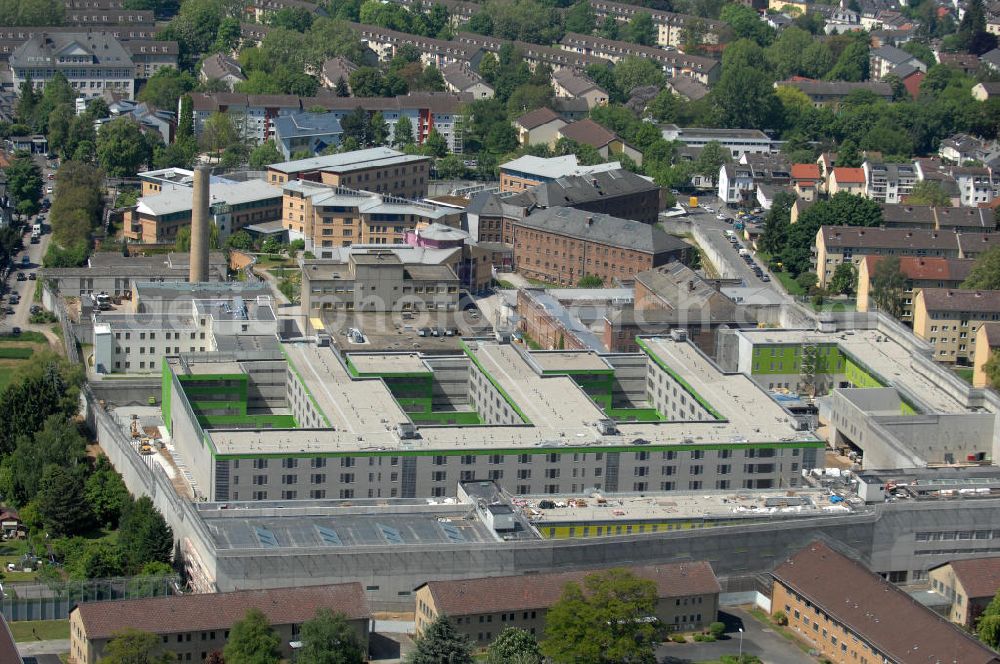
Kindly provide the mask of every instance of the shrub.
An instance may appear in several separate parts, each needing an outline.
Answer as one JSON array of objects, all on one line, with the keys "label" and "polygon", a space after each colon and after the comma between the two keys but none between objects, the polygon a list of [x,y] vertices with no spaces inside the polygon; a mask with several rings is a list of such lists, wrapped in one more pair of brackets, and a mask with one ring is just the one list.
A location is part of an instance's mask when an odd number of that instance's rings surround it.
[{"label": "shrub", "polygon": [[716,638],[720,638],[725,632],[725,624],[717,621],[713,622],[709,625],[709,632],[712,636]]},{"label": "shrub", "polygon": [[692,639],[696,642],[704,642],[706,637],[702,634],[695,634]]},{"label": "shrub", "polygon": [[782,611],[778,610],[772,614],[772,620],[776,623],[783,626],[788,624],[787,615]]},{"label": "shrub", "polygon": [[686,643],[687,641],[684,635],[680,634],[674,634],[671,636],[671,640],[676,643]]}]

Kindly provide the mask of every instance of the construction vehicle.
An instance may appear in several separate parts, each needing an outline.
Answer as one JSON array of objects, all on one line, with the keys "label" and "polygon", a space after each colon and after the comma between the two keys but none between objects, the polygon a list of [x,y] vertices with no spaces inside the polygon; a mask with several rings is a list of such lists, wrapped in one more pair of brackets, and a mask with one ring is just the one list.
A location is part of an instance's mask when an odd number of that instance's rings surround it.
[{"label": "construction vehicle", "polygon": [[151,455],[156,453],[152,445],[151,439],[147,437],[141,439],[139,451],[141,455]]},{"label": "construction vehicle", "polygon": [[132,417],[130,427],[131,437],[134,439],[139,439],[142,435],[139,425],[138,415],[133,414]]}]

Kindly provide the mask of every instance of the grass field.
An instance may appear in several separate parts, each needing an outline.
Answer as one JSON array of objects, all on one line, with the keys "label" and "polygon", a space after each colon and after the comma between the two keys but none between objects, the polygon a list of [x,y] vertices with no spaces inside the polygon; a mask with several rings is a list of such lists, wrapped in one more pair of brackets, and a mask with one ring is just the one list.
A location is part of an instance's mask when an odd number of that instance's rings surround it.
[{"label": "grass field", "polygon": [[972,383],[974,370],[971,368],[961,368],[957,367],[953,370],[958,376],[966,382],[970,384]]},{"label": "grass field", "polygon": [[46,640],[69,639],[70,635],[69,620],[53,620],[49,621],[17,621],[8,623],[16,642],[27,642],[39,640]]},{"label": "grass field", "polygon": [[28,361],[34,354],[49,349],[48,342],[45,336],[38,332],[30,331],[24,331],[18,336],[0,336],[0,392],[11,382],[16,371]]}]

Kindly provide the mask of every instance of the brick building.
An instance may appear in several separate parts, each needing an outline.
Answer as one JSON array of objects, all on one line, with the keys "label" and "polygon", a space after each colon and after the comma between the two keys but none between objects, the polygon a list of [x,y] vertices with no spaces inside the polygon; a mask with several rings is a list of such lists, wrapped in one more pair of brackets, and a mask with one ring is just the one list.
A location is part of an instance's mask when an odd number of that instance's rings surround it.
[{"label": "brick building", "polygon": [[501,203],[478,211],[478,237],[480,241],[512,244],[514,268],[528,278],[564,285],[573,285],[586,275],[600,276],[605,285],[632,279],[637,273],[677,260],[688,260],[691,250],[690,245],[665,233],[658,227],[626,219],[564,207],[531,210],[511,209]]},{"label": "brick building", "polygon": [[781,611],[786,615],[790,629],[822,658],[834,664],[914,664],[926,662],[960,662],[964,664],[999,664],[1000,656],[878,575],[872,573],[860,563],[845,556],[817,540],[789,558],[772,572],[773,582],[771,602],[771,614]]},{"label": "brick building", "polygon": [[947,617],[952,621],[970,630],[975,630],[978,618],[1000,589],[1000,556],[950,561],[928,570],[928,577],[933,591],[948,599],[950,603]]},{"label": "brick building", "polygon": [[379,147],[349,152],[321,156],[269,165],[267,172],[267,182],[279,186],[293,180],[301,180],[410,198],[420,199],[427,195],[427,182],[430,158],[413,155],[407,155],[385,147]]},{"label": "brick building", "polygon": [[[430,581],[416,588],[416,629],[418,635],[440,615],[448,616],[459,632],[473,640],[476,645],[484,647],[506,627],[519,627],[542,639],[547,611],[561,596],[566,585],[570,583],[582,585],[587,576],[602,570],[584,570],[571,572],[471,579],[450,581]],[[631,567],[625,568],[640,578],[655,582],[657,590],[655,617],[670,630],[689,630],[700,629],[715,621],[718,611],[718,597],[721,589],[710,564],[703,561]]]}]

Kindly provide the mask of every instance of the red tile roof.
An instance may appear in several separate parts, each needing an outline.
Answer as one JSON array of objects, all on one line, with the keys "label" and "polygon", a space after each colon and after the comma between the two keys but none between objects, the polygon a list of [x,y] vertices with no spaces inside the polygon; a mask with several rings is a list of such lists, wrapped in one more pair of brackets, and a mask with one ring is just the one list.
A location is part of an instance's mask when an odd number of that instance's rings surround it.
[{"label": "red tile roof", "polygon": [[790,173],[793,180],[820,180],[821,178],[818,164],[814,163],[804,163],[800,164],[792,164]]},{"label": "red tile roof", "polygon": [[997,654],[881,577],[871,572],[858,562],[845,556],[819,541],[814,541],[777,568],[772,575],[777,582],[799,595],[865,641],[890,661],[911,664],[933,662],[971,664],[998,664],[1000,659]]},{"label": "red tile roof", "polygon": [[546,106],[529,112],[517,118],[516,123],[522,127],[530,130],[556,120],[561,120],[560,116]]},{"label": "red tile roof", "polygon": [[[572,572],[484,578],[448,581],[431,581],[426,583],[439,613],[452,616],[548,608],[559,600],[566,585],[571,582],[581,584],[586,576],[601,571],[594,569]],[[636,576],[656,582],[659,598],[719,593],[721,589],[709,562],[698,562],[628,567]]]},{"label": "red tile roof", "polygon": [[[1000,587],[1000,557],[987,557],[964,560],[956,560],[948,563],[970,599],[992,598]],[[996,324],[984,324],[988,326],[996,327]]]},{"label": "red tile roof", "polygon": [[266,616],[271,624],[301,623],[311,619],[320,607],[343,613],[350,619],[369,618],[370,612],[361,584],[355,582],[345,584],[174,596],[140,599],[107,601],[79,604],[73,611],[78,611],[88,638],[95,639],[109,638],[126,627],[130,627],[155,634],[227,629],[243,618],[249,609],[256,608]]},{"label": "red tile roof", "polygon": [[[967,259],[932,257],[917,257],[901,256],[899,260],[900,270],[909,280],[935,280],[961,282],[967,278],[975,262],[974,259]],[[882,260],[882,256],[869,255],[864,258],[869,274],[873,272],[875,265]]]},{"label": "red tile roof", "polygon": [[863,168],[834,167],[833,172],[833,176],[839,184],[852,183],[864,183],[866,180]]}]

